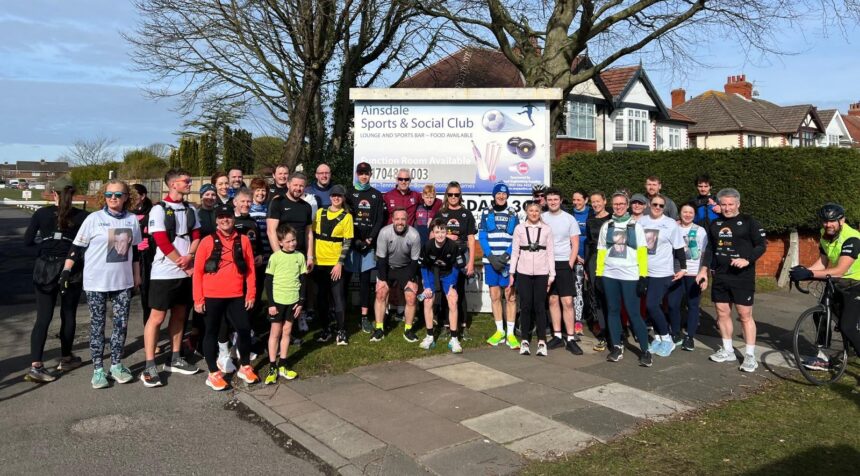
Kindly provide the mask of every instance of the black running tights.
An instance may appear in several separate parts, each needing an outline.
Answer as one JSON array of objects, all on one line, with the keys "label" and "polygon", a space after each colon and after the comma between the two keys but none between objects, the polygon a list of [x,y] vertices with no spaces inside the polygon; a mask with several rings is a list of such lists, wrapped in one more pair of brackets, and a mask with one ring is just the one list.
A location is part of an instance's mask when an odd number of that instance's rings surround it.
[{"label": "black running tights", "polygon": [[36,301],[36,320],[31,335],[31,357],[33,362],[42,362],[46,342],[50,324],[52,320],[55,306],[59,296],[61,325],[60,330],[61,356],[66,357],[71,356],[76,326],[76,312],[81,294],[82,284],[70,284],[65,295],[60,295],[58,286],[53,292],[46,293],[34,285]]},{"label": "black running tights", "polygon": [[218,334],[225,316],[237,333],[238,337],[237,345],[240,356],[240,365],[250,365],[250,352],[251,348],[250,325],[248,314],[244,307],[245,303],[244,296],[234,298],[205,298],[205,335],[203,343],[203,350],[208,369],[211,373],[217,371],[218,341]]}]

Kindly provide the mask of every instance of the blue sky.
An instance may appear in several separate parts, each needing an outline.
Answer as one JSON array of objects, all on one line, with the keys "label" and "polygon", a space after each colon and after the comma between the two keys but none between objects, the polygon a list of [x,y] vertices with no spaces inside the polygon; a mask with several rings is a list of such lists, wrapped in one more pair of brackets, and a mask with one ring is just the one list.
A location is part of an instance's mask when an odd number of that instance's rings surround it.
[{"label": "blue sky", "polygon": [[[78,138],[108,137],[116,140],[117,147],[144,146],[155,142],[173,143],[183,120],[169,100],[154,101],[147,98],[141,88],[148,80],[144,74],[133,71],[129,56],[130,49],[119,33],[132,29],[137,21],[137,13],[128,0],[0,0],[0,159],[0,163],[21,160],[55,160]],[[856,78],[860,77],[860,63],[856,62],[860,30],[852,29],[844,35],[835,30],[825,31],[819,22],[810,20],[802,27],[783,34],[780,39],[781,47],[796,54],[766,60],[745,58],[733,44],[716,39],[699,53],[709,67],[686,69],[683,74],[645,63],[646,70],[668,104],[669,89],[680,86],[693,96],[709,89],[721,89],[728,75],[744,74],[755,84],[762,98],[781,104],[813,103],[820,108],[837,108],[845,112],[849,103],[859,100]],[[629,59],[619,63],[637,62]]]}]

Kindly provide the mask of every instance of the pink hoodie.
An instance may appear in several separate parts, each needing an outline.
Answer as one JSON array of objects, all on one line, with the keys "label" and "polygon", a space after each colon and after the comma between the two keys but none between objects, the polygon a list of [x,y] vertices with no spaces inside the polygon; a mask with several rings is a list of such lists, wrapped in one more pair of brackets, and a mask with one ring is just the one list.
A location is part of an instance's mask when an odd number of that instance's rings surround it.
[{"label": "pink hoodie", "polygon": [[[555,274],[553,247],[553,238],[551,228],[543,222],[534,225],[524,222],[517,225],[513,233],[512,252],[510,265],[511,273],[519,273],[532,276],[547,275],[554,280]],[[546,248],[539,251],[530,251],[520,248],[529,246],[529,237],[532,242]],[[538,241],[538,229],[540,229],[540,236]]]}]

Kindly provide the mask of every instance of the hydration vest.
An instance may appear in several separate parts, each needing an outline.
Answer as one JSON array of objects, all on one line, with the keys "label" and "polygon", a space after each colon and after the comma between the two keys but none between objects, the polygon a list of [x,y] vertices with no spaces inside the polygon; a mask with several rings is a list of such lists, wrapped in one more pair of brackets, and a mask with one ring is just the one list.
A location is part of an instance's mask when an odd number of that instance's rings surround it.
[{"label": "hydration vest", "polygon": [[[214,243],[212,252],[206,262],[204,268],[205,273],[215,273],[219,270],[223,247],[223,244],[217,231],[212,236]],[[241,274],[245,274],[247,270],[247,263],[245,262],[241,240],[242,235],[235,231],[236,236],[233,242],[233,251],[234,263]]]},{"label": "hydration vest", "polygon": [[177,236],[184,237],[189,235],[196,225],[196,216],[188,201],[183,201],[180,203],[185,207],[186,221],[186,227],[187,233],[177,235],[177,223],[174,209],[170,207],[162,200],[155,205],[161,205],[165,212],[164,221],[165,229],[168,235],[169,241],[172,243]]},{"label": "hydration vest", "polygon": [[[512,236],[516,225],[514,218],[516,217],[516,211],[511,207],[507,207],[506,212],[508,213],[509,217],[505,230],[504,229],[505,233]],[[486,215],[487,231],[494,231],[498,229],[496,225],[495,218],[496,211],[491,208],[485,211]]]},{"label": "hydration vest", "polygon": [[[626,224],[626,233],[627,235],[626,246],[634,249],[638,248],[636,237],[635,228],[636,223],[631,220]],[[614,236],[615,221],[610,219],[607,230],[606,237],[606,249],[610,249],[613,245],[612,240],[612,236]]]},{"label": "hydration vest", "polygon": [[315,239],[337,243],[341,243],[343,241],[343,237],[334,237],[332,236],[337,225],[343,220],[346,215],[346,211],[342,209],[340,214],[333,219],[328,219],[328,210],[322,210],[320,213],[320,218],[319,230],[318,234],[314,229],[314,235]]}]

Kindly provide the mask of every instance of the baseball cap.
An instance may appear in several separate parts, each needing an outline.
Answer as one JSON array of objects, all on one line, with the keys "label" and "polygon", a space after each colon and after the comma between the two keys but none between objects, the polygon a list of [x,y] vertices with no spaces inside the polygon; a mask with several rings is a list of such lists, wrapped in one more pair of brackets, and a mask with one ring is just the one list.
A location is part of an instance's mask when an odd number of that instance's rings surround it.
[{"label": "baseball cap", "polygon": [[346,191],[344,187],[342,185],[336,184],[331,189],[329,195],[337,195],[344,196],[346,195]]},{"label": "baseball cap", "polygon": [[229,205],[225,204],[221,204],[214,208],[216,217],[228,216],[233,217],[235,216],[234,209]]},{"label": "baseball cap", "polygon": [[356,170],[356,174],[366,173],[370,174],[372,170],[372,168],[369,163],[366,162],[362,162],[357,165]]},{"label": "baseball cap", "polygon": [[509,191],[508,188],[504,182],[499,182],[494,185],[492,192],[493,197],[494,196],[498,193],[504,193],[509,195]]},{"label": "baseball cap", "polygon": [[649,200],[642,194],[638,193],[633,195],[630,201],[631,203],[634,202],[639,202],[644,204],[648,204]]}]

